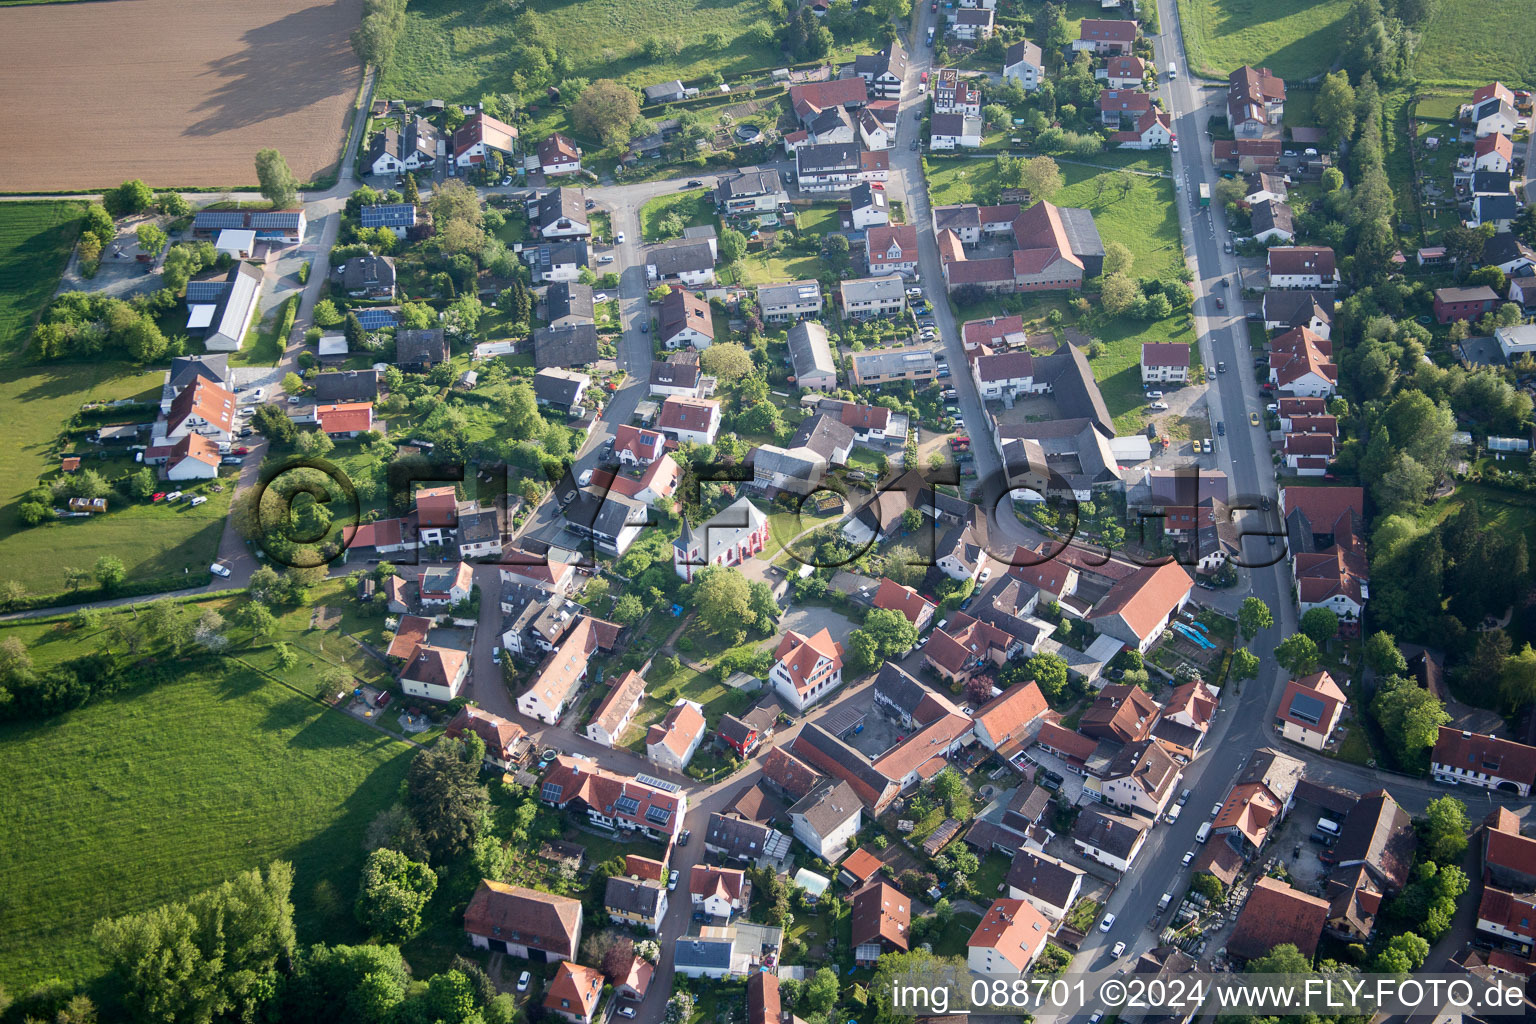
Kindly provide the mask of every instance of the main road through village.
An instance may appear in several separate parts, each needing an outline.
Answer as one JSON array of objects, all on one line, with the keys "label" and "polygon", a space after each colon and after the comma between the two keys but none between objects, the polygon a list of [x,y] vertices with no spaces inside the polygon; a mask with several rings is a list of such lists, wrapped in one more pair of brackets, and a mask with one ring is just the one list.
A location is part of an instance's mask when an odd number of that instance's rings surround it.
[{"label": "main road through village", "polygon": [[[1263,536],[1244,542],[1252,567],[1241,571],[1240,593],[1257,595],[1273,609],[1276,622],[1250,645],[1262,660],[1259,677],[1225,699],[1204,751],[1184,773],[1194,813],[1153,829],[1132,873],[1117,887],[1106,908],[1118,921],[1109,932],[1092,931],[1074,960],[1077,971],[1099,981],[1156,940],[1142,925],[1154,915],[1159,897],[1188,883],[1182,855],[1193,847],[1204,809],[1219,800],[1250,752],[1273,741],[1270,727],[1284,680],[1269,651],[1298,627],[1288,571]],[[1235,372],[1212,374],[1211,417],[1227,428],[1217,441],[1216,464],[1228,474],[1237,495],[1275,496],[1276,484],[1264,430],[1249,426],[1249,411],[1262,411],[1262,400],[1248,367],[1248,343],[1240,301],[1217,310],[1215,296],[1236,294],[1237,261],[1222,249],[1228,234],[1221,210],[1194,205],[1199,183],[1217,178],[1203,129],[1211,108],[1223,95],[1188,76],[1169,82],[1164,74],[1157,86],[1183,145],[1172,157],[1178,213],[1195,296],[1194,317],[1204,366],[1228,362]],[[598,448],[646,397],[652,338],[640,328],[650,320],[639,210],[648,199],[678,191],[681,179],[587,188],[626,242],[611,249],[620,270],[621,336],[616,362],[628,375],[575,464],[576,473],[596,465]],[[926,96],[917,89],[922,73],[933,69],[932,50],[920,42],[938,15],[919,2],[912,15],[912,48],[901,105],[900,134],[891,154],[891,197],[904,200],[910,223],[917,225],[921,279],[935,297],[943,282],[919,153],[910,146]],[[270,390],[281,401],[280,376],[294,368],[328,269],[346,197],[359,185],[353,161],[368,106],[365,101],[352,127],[337,185],[305,197],[311,230],[301,250],[315,260],[288,345]],[[1361,792],[1387,785],[1406,809],[1415,814],[1444,787],[1335,761],[1287,744],[1287,752],[1306,761],[1308,778]],[[471,696],[489,711],[516,719],[517,710],[490,655],[500,633],[499,600],[485,599],[474,653]],[[685,826],[702,837],[708,817],[761,775],[756,759],[725,782],[706,784],[674,776],[690,796]],[[661,968],[636,1024],[660,1024],[672,985],[672,949],[690,922],[687,900],[677,900],[663,923]],[[658,769],[628,751],[603,748],[566,727],[536,727],[532,734],[540,745],[592,757],[608,769],[628,773]],[[1159,66],[1188,66],[1174,0],[1158,0],[1160,31],[1151,38]],[[234,575],[188,594],[242,586],[258,563],[249,546],[228,526],[219,549]],[[975,447],[977,473],[984,486],[983,506],[991,511],[1003,492],[998,454],[989,443]],[[1013,541],[1031,536],[1003,502],[991,519],[993,556],[1005,559]],[[948,303],[936,301],[933,312],[950,366],[965,366],[958,327]],[[971,375],[961,372],[952,378],[964,420],[974,430],[986,420]],[[1496,803],[1524,812],[1533,802],[1462,790],[1474,820]],[[675,865],[685,877],[704,854],[702,840],[675,851]],[[240,489],[255,485],[264,444],[258,444],[239,475]],[[497,594],[500,585],[494,565],[475,568],[483,595]],[[1246,512],[1246,531],[1278,529],[1274,513]],[[824,706],[797,720],[777,741],[789,742],[803,724],[827,713]],[[532,530],[549,523],[554,508],[546,502],[528,524]],[[869,679],[842,691],[830,704],[861,697]],[[1111,960],[1107,949],[1123,939],[1129,947],[1123,959]],[[211,201],[207,194],[187,194],[193,204]],[[782,172],[787,163],[764,166]]]}]

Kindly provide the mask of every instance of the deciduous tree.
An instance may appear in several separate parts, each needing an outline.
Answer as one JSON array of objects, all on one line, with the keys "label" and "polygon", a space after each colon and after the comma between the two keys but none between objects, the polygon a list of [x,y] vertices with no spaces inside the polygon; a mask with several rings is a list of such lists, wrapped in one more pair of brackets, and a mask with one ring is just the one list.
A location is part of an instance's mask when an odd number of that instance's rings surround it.
[{"label": "deciduous tree", "polygon": [[261,194],[272,203],[273,209],[284,209],[294,206],[298,197],[298,182],[279,151],[274,148],[264,148],[256,154],[256,168]]},{"label": "deciduous tree", "polygon": [[629,130],[639,116],[639,102],[634,92],[614,80],[604,78],[594,82],[583,91],[571,110],[572,123],[581,131],[602,140],[605,145],[613,145],[627,140]]},{"label": "deciduous tree", "polygon": [[359,923],[389,941],[401,942],[413,935],[420,929],[422,913],[437,887],[437,876],[427,864],[413,861],[395,849],[382,848],[372,851],[365,863],[355,910]]}]

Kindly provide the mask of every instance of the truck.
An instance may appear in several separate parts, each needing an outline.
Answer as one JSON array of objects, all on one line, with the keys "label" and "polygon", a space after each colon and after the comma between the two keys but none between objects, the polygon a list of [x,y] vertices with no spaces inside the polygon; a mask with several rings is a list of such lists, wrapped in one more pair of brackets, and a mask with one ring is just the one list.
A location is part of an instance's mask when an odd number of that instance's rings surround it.
[{"label": "truck", "polygon": [[927,30],[927,43],[929,47],[932,47],[934,43],[935,31],[935,27],[931,26]]},{"label": "truck", "polygon": [[1172,894],[1169,892],[1165,892],[1161,897],[1158,904],[1158,911],[1165,911],[1171,903],[1173,898]]},{"label": "truck", "polygon": [[1211,192],[1209,183],[1202,182],[1199,186],[1199,205],[1202,207],[1209,207],[1211,199]]}]

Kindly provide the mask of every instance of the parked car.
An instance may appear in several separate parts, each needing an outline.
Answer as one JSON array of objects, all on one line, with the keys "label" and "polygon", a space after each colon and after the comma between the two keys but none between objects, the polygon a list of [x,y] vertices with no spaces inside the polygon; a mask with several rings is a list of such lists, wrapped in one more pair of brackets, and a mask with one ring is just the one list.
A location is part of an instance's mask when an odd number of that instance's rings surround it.
[{"label": "parked car", "polygon": [[165,499],[167,503],[174,502],[181,498],[184,493],[178,490],[166,494]]},{"label": "parked car", "polygon": [[1257,412],[1249,412],[1249,418],[1250,424],[1256,428],[1260,425],[1259,417]]},{"label": "parked car", "polygon": [[531,973],[525,970],[519,975],[516,986],[516,990],[520,993],[527,991],[531,983]]},{"label": "parked car", "polygon": [[1146,392],[1146,397],[1150,399],[1160,399],[1164,397],[1164,392],[1160,390],[1150,390]]},{"label": "parked car", "polygon": [[244,460],[243,457],[233,456],[227,456],[221,459],[221,464],[237,466],[242,465]]},{"label": "parked car", "polygon": [[616,234],[615,239],[616,243],[621,245],[625,243],[625,233],[621,231]]},{"label": "parked car", "polygon": [[501,650],[500,646],[494,646],[491,654],[494,665],[501,665]]},{"label": "parked car", "polygon": [[1116,943],[1112,949],[1112,957],[1117,959],[1123,955],[1127,944],[1123,940]]},{"label": "parked car", "polygon": [[1217,426],[1217,436],[1224,436],[1225,432],[1224,421],[1218,421]]},{"label": "parked car", "polygon": [[241,438],[247,438],[253,436],[253,429],[249,427],[244,427],[239,431],[237,436]]},{"label": "parked car", "polygon": [[1182,865],[1187,866],[1191,863],[1195,856],[1195,850],[1190,850],[1185,853],[1182,859]]},{"label": "parked car", "polygon": [[152,503],[158,503],[166,498],[165,492],[156,492],[151,496]]},{"label": "parked car", "polygon": [[692,179],[687,182],[687,186],[690,188],[704,187],[704,181],[697,179]]},{"label": "parked car", "polygon": [[1223,802],[1217,802],[1213,807],[1210,816],[1214,820],[1219,814],[1223,805]]},{"label": "parked car", "polygon": [[668,879],[667,888],[670,891],[675,890],[679,881],[679,872],[676,870],[671,871]]},{"label": "parked car", "polygon": [[1105,933],[1109,932],[1114,925],[1116,920],[1116,915],[1112,913],[1105,915],[1101,921],[1099,927],[1100,931]]},{"label": "parked car", "polygon": [[691,837],[691,832],[685,828],[679,833],[677,845],[680,847],[686,847]]},{"label": "parked car", "polygon": [[260,404],[264,399],[264,388],[258,387],[247,396],[249,402],[253,404]]},{"label": "parked car", "polygon": [[1181,806],[1185,805],[1188,801],[1192,794],[1191,789],[1185,788],[1180,795],[1177,801],[1177,803]]},{"label": "parked car", "polygon": [[1151,402],[1148,407],[1150,411],[1166,411],[1169,409],[1169,405],[1164,402]]},{"label": "parked car", "polygon": [[628,1019],[635,1018],[636,1014],[635,1008],[629,1004],[618,1009],[617,1016]]},{"label": "parked car", "polygon": [[229,578],[232,574],[232,570],[226,562],[222,561],[218,561],[210,565],[209,571],[213,574],[225,578]]},{"label": "parked car", "polygon": [[241,446],[232,450],[230,454],[239,456],[248,455],[251,449],[247,446]]},{"label": "parked car", "polygon": [[601,265],[609,264],[614,262],[614,256],[610,254],[603,254],[598,257],[598,263]]}]

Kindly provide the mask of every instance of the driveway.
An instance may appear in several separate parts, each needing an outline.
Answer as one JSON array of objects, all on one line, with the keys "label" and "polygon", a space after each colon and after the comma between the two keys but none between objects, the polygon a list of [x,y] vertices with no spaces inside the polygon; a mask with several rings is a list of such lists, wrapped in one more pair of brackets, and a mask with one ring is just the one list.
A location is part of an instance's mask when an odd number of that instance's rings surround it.
[{"label": "driveway", "polygon": [[845,644],[848,634],[858,626],[846,616],[821,605],[801,606],[793,604],[784,611],[779,624],[779,633],[792,629],[809,637],[824,628],[829,631],[834,641]]}]

